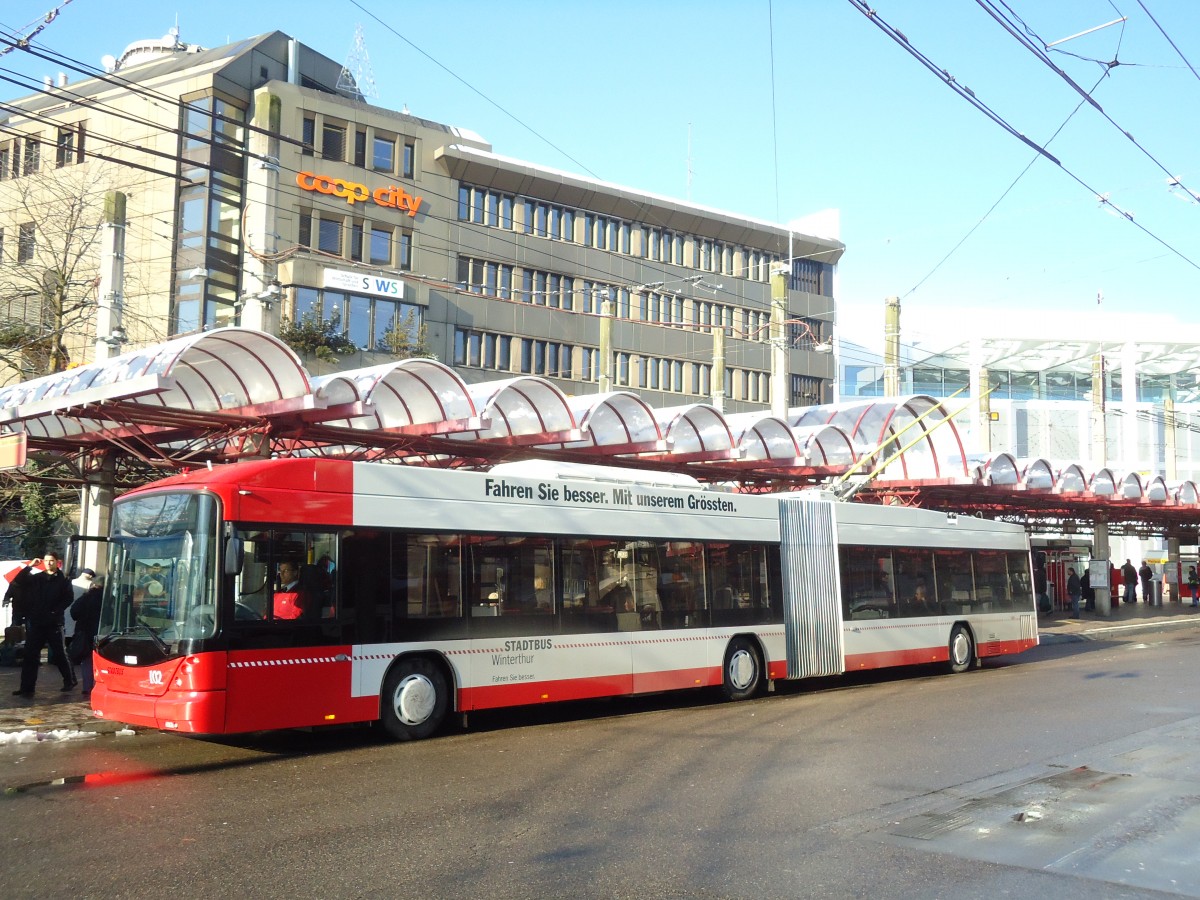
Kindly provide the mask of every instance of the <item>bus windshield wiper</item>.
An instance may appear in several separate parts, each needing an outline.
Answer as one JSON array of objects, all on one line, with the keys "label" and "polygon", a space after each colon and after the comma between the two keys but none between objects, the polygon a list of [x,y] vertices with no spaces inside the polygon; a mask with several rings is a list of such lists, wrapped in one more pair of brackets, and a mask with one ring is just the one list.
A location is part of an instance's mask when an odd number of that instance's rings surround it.
[{"label": "bus windshield wiper", "polygon": [[151,626],[142,620],[138,620],[135,624],[135,627],[140,627],[149,635],[164,655],[170,655],[170,648],[166,643]]}]

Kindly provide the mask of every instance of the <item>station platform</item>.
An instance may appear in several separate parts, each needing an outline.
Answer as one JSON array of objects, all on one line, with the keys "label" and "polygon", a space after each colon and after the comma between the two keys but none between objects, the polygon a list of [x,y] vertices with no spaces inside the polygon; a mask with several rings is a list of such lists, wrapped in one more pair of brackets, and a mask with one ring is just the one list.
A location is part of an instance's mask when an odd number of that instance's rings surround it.
[{"label": "station platform", "polygon": [[1200,608],[1191,607],[1190,599],[1179,602],[1167,600],[1154,606],[1139,602],[1131,604],[1121,603],[1113,606],[1109,615],[1104,616],[1081,609],[1080,619],[1072,618],[1069,611],[1057,610],[1053,612],[1039,615],[1039,635],[1042,643],[1102,639],[1115,633],[1180,625],[1200,625]]}]

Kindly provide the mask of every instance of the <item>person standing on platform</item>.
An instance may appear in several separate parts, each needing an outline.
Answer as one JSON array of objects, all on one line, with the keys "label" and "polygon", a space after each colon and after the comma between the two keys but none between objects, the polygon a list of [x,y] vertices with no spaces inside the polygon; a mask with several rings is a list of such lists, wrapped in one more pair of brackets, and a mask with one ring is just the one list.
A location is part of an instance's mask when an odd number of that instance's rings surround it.
[{"label": "person standing on platform", "polygon": [[1072,618],[1080,618],[1080,601],[1082,589],[1081,581],[1073,567],[1068,567],[1067,591],[1070,602]]},{"label": "person standing on platform", "polygon": [[1081,591],[1084,604],[1085,611],[1095,611],[1095,589],[1091,587],[1090,576],[1090,570],[1085,570],[1081,578]]},{"label": "person standing on platform", "polygon": [[85,697],[89,696],[94,686],[93,653],[95,638],[99,628],[104,580],[102,576],[91,580],[88,589],[71,605],[70,612],[75,621],[76,627],[71,646],[71,660],[80,666],[82,675],[82,692]]},{"label": "person standing on platform", "polygon": [[1192,607],[1200,606],[1200,576],[1197,572],[1196,566],[1189,566],[1188,577],[1188,584],[1192,601]]},{"label": "person standing on platform", "polygon": [[1138,574],[1141,582],[1142,598],[1143,603],[1149,605],[1153,605],[1153,573],[1147,562],[1143,560],[1142,564],[1138,570]]},{"label": "person standing on platform", "polygon": [[1128,557],[1121,568],[1122,578],[1124,589],[1123,602],[1128,603],[1136,603],[1136,595],[1135,591],[1138,578],[1138,573]]},{"label": "person standing on platform", "polygon": [[47,551],[42,559],[45,570],[38,572],[27,566],[14,580],[14,585],[20,584],[21,611],[26,627],[26,637],[19,689],[13,692],[17,696],[30,697],[34,695],[42,649],[47,648],[49,661],[58,668],[63,677],[62,691],[72,690],[77,683],[67,658],[63,636],[64,613],[73,602],[72,586],[61,570],[61,559],[55,551]]}]

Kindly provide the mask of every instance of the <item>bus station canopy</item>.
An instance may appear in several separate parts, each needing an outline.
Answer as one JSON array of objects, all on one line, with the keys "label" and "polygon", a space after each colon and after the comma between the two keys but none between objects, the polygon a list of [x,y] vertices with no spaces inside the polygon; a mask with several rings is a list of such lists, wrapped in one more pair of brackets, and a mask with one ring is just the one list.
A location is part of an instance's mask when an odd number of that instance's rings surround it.
[{"label": "bus station canopy", "polygon": [[784,418],[764,413],[726,414],[705,402],[656,410],[630,391],[569,395],[547,379],[531,375],[468,384],[451,368],[433,359],[406,359],[333,375],[311,376],[291,348],[267,333],[237,327],[217,329],[0,389],[0,434],[22,435],[43,476],[61,483],[88,483],[100,461],[110,461],[118,491],[177,469],[273,456],[307,455],[392,461],[401,464],[486,468],[532,458],[589,465],[615,465],[661,473],[678,473],[748,491],[787,490],[816,485],[837,487],[852,475],[860,478],[856,500],[915,504],[1053,525],[1099,519],[1195,541],[1200,493],[1191,481],[1170,486],[1164,479],[1089,467],[1077,461],[1024,460],[1000,452],[985,460],[969,459],[950,413],[935,399],[921,395],[791,409]]}]

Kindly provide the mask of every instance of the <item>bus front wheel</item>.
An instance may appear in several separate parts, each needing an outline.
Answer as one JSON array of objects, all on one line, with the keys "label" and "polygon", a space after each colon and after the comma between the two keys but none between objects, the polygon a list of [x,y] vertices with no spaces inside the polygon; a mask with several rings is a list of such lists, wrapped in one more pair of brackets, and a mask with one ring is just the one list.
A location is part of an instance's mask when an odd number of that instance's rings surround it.
[{"label": "bus front wheel", "polygon": [[949,670],[953,673],[959,673],[967,671],[974,661],[974,643],[968,630],[963,625],[956,625],[951,633],[949,641]]},{"label": "bus front wheel", "polygon": [[723,691],[728,700],[743,700],[756,696],[763,684],[763,667],[757,647],[749,639],[738,637],[731,641],[726,652],[723,670]]},{"label": "bus front wheel", "polygon": [[398,740],[414,740],[426,738],[434,733],[442,723],[449,705],[449,695],[445,675],[439,666],[427,658],[417,657],[399,662],[387,676],[384,684],[381,708],[382,725],[389,735]]}]

